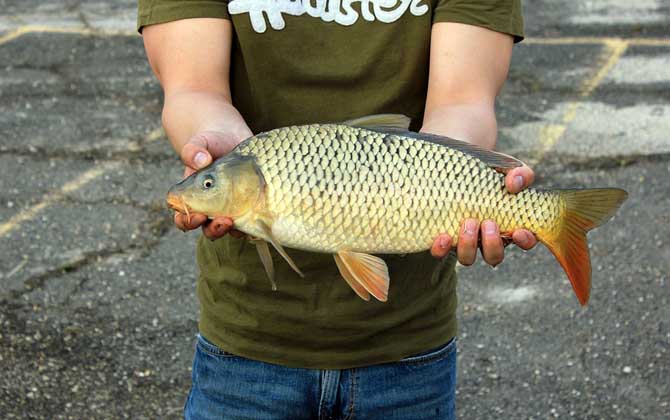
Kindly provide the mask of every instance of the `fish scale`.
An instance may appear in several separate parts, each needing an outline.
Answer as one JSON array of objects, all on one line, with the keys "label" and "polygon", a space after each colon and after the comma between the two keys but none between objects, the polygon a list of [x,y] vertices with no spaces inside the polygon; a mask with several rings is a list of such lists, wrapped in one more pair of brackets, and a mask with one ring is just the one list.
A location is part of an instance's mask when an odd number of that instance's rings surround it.
[{"label": "fish scale", "polygon": [[[323,252],[336,252],[343,249],[376,253],[410,253],[427,249],[439,232],[447,232],[457,240],[461,222],[466,218],[495,219],[503,232],[522,227],[537,230],[551,219],[560,218],[560,201],[558,195],[527,190],[517,195],[506,194],[503,176],[473,156],[429,141],[413,140],[400,136],[362,128],[326,123],[310,130],[296,126],[270,131],[252,139],[236,149],[237,154],[254,157],[266,183],[266,207],[275,217],[274,235],[285,246]],[[319,153],[326,147],[331,153]]]}]

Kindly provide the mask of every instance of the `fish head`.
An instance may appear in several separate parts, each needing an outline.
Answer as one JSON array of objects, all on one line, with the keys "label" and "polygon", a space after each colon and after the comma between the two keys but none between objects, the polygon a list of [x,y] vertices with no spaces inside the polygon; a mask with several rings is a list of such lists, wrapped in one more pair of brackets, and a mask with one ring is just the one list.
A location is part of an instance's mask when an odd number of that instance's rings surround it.
[{"label": "fish head", "polygon": [[210,217],[225,216],[235,218],[245,214],[257,205],[262,195],[264,184],[262,176],[253,159],[242,157],[233,156],[220,159],[209,166],[191,175],[175,185],[168,191],[167,198],[168,207],[185,214],[196,213],[204,214]]},{"label": "fish head", "polygon": [[180,182],[175,185],[168,191],[167,200],[168,207],[185,214],[196,213],[200,213],[213,217],[223,210],[225,210],[226,204],[229,200],[231,186],[230,181],[220,174],[219,168],[215,165],[210,166],[192,174]]}]

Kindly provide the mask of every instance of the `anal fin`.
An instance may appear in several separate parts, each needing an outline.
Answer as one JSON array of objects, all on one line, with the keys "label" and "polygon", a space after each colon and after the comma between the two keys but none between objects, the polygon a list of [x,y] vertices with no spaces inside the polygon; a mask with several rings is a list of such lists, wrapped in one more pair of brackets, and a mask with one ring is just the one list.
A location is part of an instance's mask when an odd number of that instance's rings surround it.
[{"label": "anal fin", "polygon": [[347,267],[344,263],[339,255],[335,254],[334,257],[337,266],[341,274],[344,279],[359,297],[366,301],[370,301],[370,295],[366,289],[357,281],[349,271]]},{"label": "anal fin", "polygon": [[349,251],[339,251],[335,256],[335,260],[342,276],[357,294],[362,298],[366,300],[366,295],[361,289],[375,297],[378,301],[386,302],[388,298],[389,280],[388,268],[385,262],[381,258],[368,254]]}]

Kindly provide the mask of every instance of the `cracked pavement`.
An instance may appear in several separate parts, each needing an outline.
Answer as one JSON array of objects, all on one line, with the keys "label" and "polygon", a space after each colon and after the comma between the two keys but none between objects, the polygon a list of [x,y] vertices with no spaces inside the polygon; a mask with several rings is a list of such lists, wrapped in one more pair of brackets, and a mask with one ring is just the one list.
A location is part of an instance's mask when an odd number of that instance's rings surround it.
[{"label": "cracked pavement", "polygon": [[[194,242],[198,234],[177,232],[163,203],[165,190],[182,174],[179,163],[159,130],[161,94],[147,63],[140,38],[134,33],[135,1],[9,1],[0,2],[0,343],[0,413],[3,418],[180,418],[190,379],[190,366],[197,323]],[[599,418],[662,419],[670,416],[670,244],[670,138],[670,2],[607,0],[578,3],[537,0],[524,2],[529,39],[515,48],[510,78],[499,100],[500,149],[532,163],[538,174],[537,187],[621,186],[631,194],[615,219],[589,235],[593,264],[593,291],[590,306],[580,308],[560,267],[543,246],[526,253],[509,248],[504,264],[493,270],[480,263],[460,271],[458,416],[467,419],[528,418]]]}]

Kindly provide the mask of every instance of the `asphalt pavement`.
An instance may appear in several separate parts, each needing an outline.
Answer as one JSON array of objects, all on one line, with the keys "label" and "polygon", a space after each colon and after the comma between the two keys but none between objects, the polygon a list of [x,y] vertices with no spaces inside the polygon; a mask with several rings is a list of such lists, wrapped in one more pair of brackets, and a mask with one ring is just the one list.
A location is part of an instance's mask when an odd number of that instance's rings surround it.
[{"label": "asphalt pavement", "polygon": [[[194,258],[195,233],[184,234],[174,228],[163,200],[166,190],[182,171],[160,128],[161,91],[148,66],[140,37],[134,31],[135,1],[0,1],[0,373],[0,417],[8,419],[179,418],[188,391],[198,307],[194,292],[197,273]],[[458,412],[462,419],[535,419],[558,418],[601,419],[670,419],[670,125],[670,0],[565,2],[536,0],[524,2],[528,39],[516,46],[509,80],[498,102],[500,134],[498,148],[532,163],[538,175],[538,188],[612,186],[624,187],[631,195],[613,221],[589,234],[593,267],[592,302],[581,309],[562,270],[548,251],[540,246],[529,252],[509,248],[505,262],[494,270],[482,264],[460,269]]]}]

